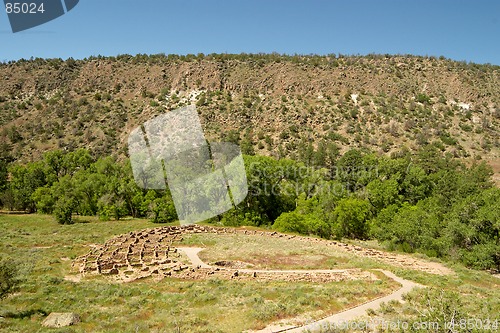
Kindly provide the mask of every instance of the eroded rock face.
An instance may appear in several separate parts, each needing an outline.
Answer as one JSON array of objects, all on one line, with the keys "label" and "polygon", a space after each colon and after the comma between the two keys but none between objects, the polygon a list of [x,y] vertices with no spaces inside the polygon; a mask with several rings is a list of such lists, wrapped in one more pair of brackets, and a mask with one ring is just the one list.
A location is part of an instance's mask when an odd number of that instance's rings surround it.
[{"label": "eroded rock face", "polygon": [[48,315],[46,319],[42,322],[42,326],[50,328],[57,328],[75,325],[76,324],[80,322],[80,318],[78,314],[72,313],[57,313],[53,312]]}]

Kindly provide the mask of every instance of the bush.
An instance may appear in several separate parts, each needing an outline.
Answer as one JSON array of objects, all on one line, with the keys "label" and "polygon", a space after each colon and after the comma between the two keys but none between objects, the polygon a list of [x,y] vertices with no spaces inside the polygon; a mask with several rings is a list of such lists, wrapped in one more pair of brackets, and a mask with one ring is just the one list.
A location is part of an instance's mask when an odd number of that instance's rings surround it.
[{"label": "bush", "polygon": [[500,246],[496,245],[492,242],[485,244],[480,244],[473,246],[470,251],[464,249],[460,251],[461,260],[466,266],[478,269],[496,269],[498,272],[500,269]]},{"label": "bush", "polygon": [[98,204],[98,211],[99,219],[103,221],[109,221],[112,216],[116,221],[127,215],[128,212],[125,201],[115,195],[106,194],[99,199]]},{"label": "bush", "polygon": [[368,226],[367,222],[371,214],[370,209],[370,205],[367,201],[354,198],[347,198],[339,201],[338,206],[335,208],[334,212],[337,217],[337,237],[343,237],[365,239],[368,235]]},{"label": "bush", "polygon": [[304,215],[302,215],[297,212],[293,211],[294,212],[289,212],[283,213],[276,219],[274,225],[273,223],[273,228],[281,232],[293,232],[301,234],[307,234],[308,230],[305,219]]},{"label": "bush", "polygon": [[160,197],[162,198],[157,198],[153,200],[150,204],[150,218],[153,223],[166,223],[171,222],[177,219],[176,210],[175,212],[175,207],[172,201],[164,197]]},{"label": "bush", "polygon": [[17,278],[18,273],[15,265],[11,262],[0,258],[0,299],[4,299],[7,295],[15,290],[19,282]]},{"label": "bush", "polygon": [[71,224],[73,223],[72,214],[75,207],[74,202],[75,201],[71,199],[66,197],[62,197],[55,203],[54,214],[56,221],[60,224]]},{"label": "bush", "polygon": [[313,214],[302,214],[296,211],[283,213],[278,217],[273,225],[273,228],[281,232],[292,232],[307,235],[317,235],[324,238],[329,238],[332,233],[332,229],[329,224],[319,217]]},{"label": "bush", "polygon": [[430,101],[430,97],[425,94],[418,94],[416,98],[417,102],[427,104],[429,104],[431,100]]},{"label": "bush", "polygon": [[221,221],[220,221],[222,225],[227,226],[243,226],[241,225],[250,226],[259,226],[265,223],[257,212],[252,211],[246,212],[233,209],[223,214]]}]

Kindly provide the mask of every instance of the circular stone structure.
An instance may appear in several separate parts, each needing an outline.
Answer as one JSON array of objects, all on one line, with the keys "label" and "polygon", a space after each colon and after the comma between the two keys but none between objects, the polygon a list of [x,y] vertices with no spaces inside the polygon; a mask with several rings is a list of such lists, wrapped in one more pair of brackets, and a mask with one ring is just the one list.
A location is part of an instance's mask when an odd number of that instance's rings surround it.
[{"label": "circular stone structure", "polygon": [[[271,237],[286,237],[291,239],[298,237],[272,232],[255,231],[227,228],[223,228],[194,225],[186,226],[168,226],[142,230],[117,236],[107,241],[101,246],[94,246],[90,252],[74,260],[73,267],[83,276],[91,274],[105,276],[110,279],[125,282],[151,277],[157,279],[172,277],[184,279],[204,279],[212,277],[223,279],[284,280],[289,281],[322,282],[353,280],[370,280],[377,279],[374,274],[358,269],[330,270],[269,270],[247,269],[237,263],[231,263],[226,261],[217,263],[213,266],[207,265],[200,260],[196,253],[203,249],[191,248],[179,248],[173,245],[182,241],[185,234],[205,233],[224,234],[236,234],[261,235]],[[303,238],[314,241],[323,241],[313,238]],[[183,260],[183,252],[189,260]]]},{"label": "circular stone structure", "polygon": [[184,279],[204,279],[212,277],[243,280],[248,279],[320,282],[354,280],[370,280],[377,279],[374,274],[356,268],[337,270],[262,270],[245,268],[242,263],[234,263],[222,260],[212,266],[202,262],[196,253],[203,249],[197,248],[176,247],[183,239],[183,235],[207,233],[222,235],[233,234],[256,235],[272,238],[292,239],[309,243],[319,243],[338,250],[352,253],[358,256],[367,257],[395,266],[423,271],[434,274],[450,274],[450,270],[441,264],[422,260],[407,256],[353,245],[329,240],[264,231],[195,225],[183,226],[167,226],[141,230],[124,234],[111,238],[102,245],[95,245],[90,252],[76,259],[73,263],[74,268],[82,277],[89,274],[102,275],[110,279],[125,282],[151,277],[157,279],[172,277]]}]

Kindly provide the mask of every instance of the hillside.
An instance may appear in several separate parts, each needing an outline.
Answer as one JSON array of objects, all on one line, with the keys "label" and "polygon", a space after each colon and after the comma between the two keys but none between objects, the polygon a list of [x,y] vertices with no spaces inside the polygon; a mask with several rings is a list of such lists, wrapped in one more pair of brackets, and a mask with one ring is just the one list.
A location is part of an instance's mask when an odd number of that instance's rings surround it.
[{"label": "hillside", "polygon": [[404,56],[310,56],[244,55],[153,56],[122,56],[107,58],[100,57],[81,60],[38,59],[0,64],[0,153],[23,161],[38,160],[43,152],[56,148],[72,150],[78,147],[88,147],[97,155],[125,155],[127,136],[133,128],[157,115],[187,104],[196,103],[208,139],[239,142],[244,152],[297,158],[314,165],[313,151],[322,151],[321,164],[328,164],[348,148],[363,147],[389,154],[406,149],[413,151],[429,142],[459,158],[487,160],[493,167],[498,181],[500,169],[499,131],[500,113],[500,66],[468,64],[444,59]]}]

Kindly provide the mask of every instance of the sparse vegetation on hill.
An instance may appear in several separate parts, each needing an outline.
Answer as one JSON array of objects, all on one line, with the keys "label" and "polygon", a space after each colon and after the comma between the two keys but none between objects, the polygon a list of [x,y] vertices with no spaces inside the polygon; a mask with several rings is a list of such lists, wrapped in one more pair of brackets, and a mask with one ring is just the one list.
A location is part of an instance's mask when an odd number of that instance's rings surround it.
[{"label": "sparse vegetation on hill", "polygon": [[[499,66],[470,64],[443,59],[408,56],[372,55],[362,57],[337,55],[324,56],[234,55],[200,55],[195,56],[153,55],[94,57],[84,60],[36,59],[0,64],[0,154],[27,161],[40,158],[43,152],[57,148],[69,150],[85,147],[100,156],[126,154],[126,139],[130,130],[157,115],[187,104],[196,104],[209,139],[238,142],[247,153],[296,158],[315,164],[329,163],[335,156],[352,148],[365,148],[387,154],[407,149],[413,152],[428,143],[459,158],[485,159],[497,169],[499,156],[500,76]],[[311,159],[311,152],[320,155]]]}]

